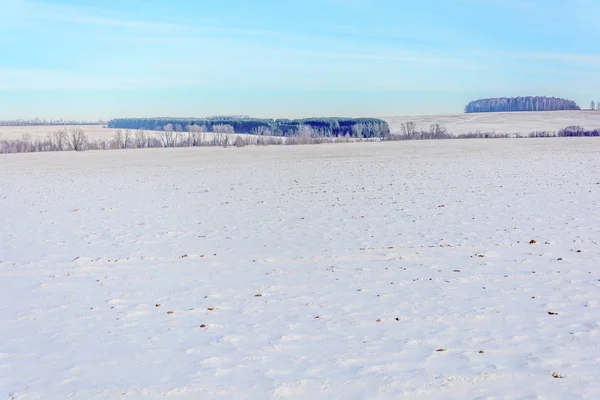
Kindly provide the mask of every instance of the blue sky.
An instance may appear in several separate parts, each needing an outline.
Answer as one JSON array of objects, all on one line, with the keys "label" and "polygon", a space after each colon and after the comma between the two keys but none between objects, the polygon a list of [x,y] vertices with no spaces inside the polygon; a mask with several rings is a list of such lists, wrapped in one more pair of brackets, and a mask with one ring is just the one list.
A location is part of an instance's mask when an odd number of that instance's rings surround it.
[{"label": "blue sky", "polygon": [[586,108],[591,100],[600,100],[600,0],[297,0],[0,0],[0,119],[27,118],[104,119],[127,116],[203,116],[219,114],[245,114],[264,117],[336,116],[377,116],[448,113],[460,113],[470,99],[493,96],[548,95],[571,98]]}]

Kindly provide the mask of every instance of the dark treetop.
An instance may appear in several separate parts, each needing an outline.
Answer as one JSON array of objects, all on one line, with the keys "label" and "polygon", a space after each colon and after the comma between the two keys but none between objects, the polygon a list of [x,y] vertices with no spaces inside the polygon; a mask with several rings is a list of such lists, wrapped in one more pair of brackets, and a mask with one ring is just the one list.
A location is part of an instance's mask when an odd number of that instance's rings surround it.
[{"label": "dark treetop", "polygon": [[261,134],[279,136],[294,136],[304,127],[310,127],[314,136],[348,136],[377,137],[389,134],[389,126],[384,120],[373,118],[317,118],[295,119],[266,119],[232,116],[224,116],[222,117],[194,118],[170,118],[166,117],[154,118],[122,118],[110,120],[108,124],[108,128],[158,130],[163,130],[167,127],[176,131],[188,131],[195,127],[207,132],[216,131],[215,127],[227,126],[232,128],[234,133]]},{"label": "dark treetop", "polygon": [[465,108],[465,113],[493,112],[528,111],[544,111],[567,110],[580,110],[580,108],[574,101],[570,100],[553,97],[531,96],[526,97],[521,97],[505,98],[507,97],[481,99],[470,102]]}]

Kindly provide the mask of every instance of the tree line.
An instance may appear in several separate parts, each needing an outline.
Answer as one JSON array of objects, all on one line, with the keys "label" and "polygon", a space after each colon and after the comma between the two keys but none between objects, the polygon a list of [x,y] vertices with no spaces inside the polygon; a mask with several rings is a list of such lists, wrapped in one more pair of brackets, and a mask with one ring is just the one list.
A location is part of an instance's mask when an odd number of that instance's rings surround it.
[{"label": "tree line", "polygon": [[[523,134],[513,134],[492,132],[476,131],[456,135],[449,132],[445,126],[438,124],[431,124],[428,129],[422,129],[418,127],[416,123],[410,121],[401,124],[401,132],[391,134],[387,139],[390,140],[421,140],[444,139],[476,139],[499,138],[524,138]],[[525,137],[534,138],[571,137],[600,137],[600,129],[587,129],[581,126],[572,125],[557,131],[537,131],[531,132]]]},{"label": "tree line", "polygon": [[554,97],[531,96],[525,97],[515,97],[509,98],[505,97],[495,98],[488,98],[471,101],[465,108],[465,113],[498,112],[525,111],[545,111],[568,110],[580,110],[580,107],[572,100],[558,98]]},{"label": "tree line", "polygon": [[390,134],[389,126],[386,121],[374,118],[317,118],[295,119],[266,119],[231,116],[222,117],[196,118],[121,118],[108,121],[107,127],[121,129],[162,131],[166,129],[175,132],[205,132],[228,133],[251,134],[263,136],[280,136],[289,137],[296,136],[306,127],[310,128],[313,136],[332,137],[345,137],[366,138],[383,137]]},{"label": "tree line", "polygon": [[308,125],[301,125],[295,136],[245,135],[235,135],[231,130],[231,126],[223,125],[221,129],[230,132],[177,131],[168,126],[161,131],[148,132],[143,130],[116,129],[112,138],[107,137],[89,141],[81,127],[64,127],[43,138],[35,138],[25,133],[20,139],[3,139],[0,134],[0,154],[13,153],[123,149],[183,147],[243,147],[249,145],[287,145],[358,142],[363,141],[380,141],[450,139],[524,138],[577,137],[600,137],[600,129],[589,130],[579,126],[569,126],[558,131],[540,131],[532,132],[527,136],[478,131],[455,135],[448,132],[447,128],[439,124],[431,124],[428,129],[421,129],[413,122],[402,123],[401,132],[391,133],[380,137],[362,138],[349,136],[331,137],[321,136]]},{"label": "tree line", "polygon": [[[237,135],[232,132],[205,132],[194,130],[183,132],[173,131],[168,125],[165,130],[148,132],[140,129],[134,131],[127,129],[123,130],[119,129],[115,130],[113,137],[105,137],[94,140],[88,139],[82,127],[64,127],[43,138],[36,138],[26,134],[14,139],[3,139],[0,133],[0,154],[61,151],[105,150],[128,149],[161,148],[196,147],[244,147],[248,145],[266,146],[271,145],[291,145],[354,142],[366,140],[381,140],[372,138],[330,137],[317,136],[309,126],[303,124],[297,134],[289,137],[277,136],[271,136]],[[227,131],[227,125],[222,130]]]},{"label": "tree line", "polygon": [[600,129],[596,129],[590,130],[584,128],[580,126],[569,126],[563,129],[558,132],[557,136],[562,137],[596,137],[600,136]]},{"label": "tree line", "polygon": [[19,119],[15,120],[0,120],[0,126],[47,126],[66,125],[70,126],[93,125],[105,125],[107,121],[88,121],[66,120],[58,119],[60,120],[50,120],[35,118],[36,119],[26,120]]}]

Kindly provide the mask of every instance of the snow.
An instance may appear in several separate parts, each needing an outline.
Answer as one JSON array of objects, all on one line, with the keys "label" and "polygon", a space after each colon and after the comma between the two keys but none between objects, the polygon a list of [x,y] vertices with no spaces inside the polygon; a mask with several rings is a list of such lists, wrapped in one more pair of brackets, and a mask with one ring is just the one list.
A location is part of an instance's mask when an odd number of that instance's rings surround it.
[{"label": "snow", "polygon": [[[0,139],[7,139],[9,140],[20,139],[25,135],[29,136],[32,139],[44,139],[56,132],[64,129],[71,130],[77,126],[70,125],[39,125],[37,126],[0,126]],[[112,139],[117,129],[105,128],[101,125],[81,125],[80,128],[84,130],[86,136],[89,140]]]},{"label": "snow", "polygon": [[[523,112],[448,114],[405,116],[390,116],[381,118],[389,123],[390,130],[395,133],[401,133],[401,124],[411,121],[415,122],[418,129],[428,130],[431,124],[440,124],[446,127],[451,134],[465,134],[477,131],[527,135],[535,131],[551,131],[556,132],[570,125],[582,126],[587,129],[595,129],[600,128],[600,111],[579,111]],[[72,129],[72,126],[0,126],[0,139],[21,139],[25,134],[34,139],[43,139],[62,128]],[[81,127],[89,140],[112,139],[118,129],[106,128],[100,125],[86,125]],[[206,140],[212,139],[212,133],[204,133]],[[156,135],[155,131],[145,131],[151,135]],[[230,135],[232,141],[239,135]]]},{"label": "snow", "polygon": [[418,129],[428,130],[431,124],[440,124],[446,127],[450,133],[457,135],[480,131],[487,132],[527,135],[532,132],[539,131],[555,132],[572,125],[581,126],[587,129],[593,129],[600,128],[600,111],[586,111],[561,111],[539,112],[515,112],[481,113],[438,115],[406,116],[396,116],[383,118],[389,123],[392,132],[401,132],[401,124],[411,121],[416,123]]},{"label": "snow", "polygon": [[[0,126],[0,139],[11,140],[21,139],[25,137],[32,139],[42,140],[47,138],[60,130],[65,130],[70,131],[74,128],[79,127],[84,131],[86,138],[90,141],[108,140],[107,141],[113,140],[117,131],[124,132],[126,129],[106,128],[102,125],[83,125],[79,126],[71,125],[40,125],[36,126]],[[231,143],[239,136],[244,138],[255,137],[257,135],[245,134],[221,134],[228,136]],[[208,141],[213,140],[215,134],[211,132],[204,132],[200,134],[204,141]],[[151,137],[159,138],[158,131],[145,130],[144,132]],[[187,138],[188,132],[181,132],[182,138]],[[137,130],[130,130],[134,135]]]},{"label": "snow", "polygon": [[369,399],[600,398],[600,270],[600,212],[600,141],[592,138],[434,141],[232,148],[195,148],[17,154],[0,156],[0,397],[16,399],[156,399],[245,399],[252,398]]}]

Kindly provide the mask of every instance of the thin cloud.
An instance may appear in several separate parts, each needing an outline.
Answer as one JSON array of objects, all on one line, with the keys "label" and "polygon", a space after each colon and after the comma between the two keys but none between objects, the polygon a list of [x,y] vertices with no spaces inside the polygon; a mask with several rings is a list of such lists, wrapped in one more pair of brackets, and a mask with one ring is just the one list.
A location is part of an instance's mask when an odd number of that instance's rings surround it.
[{"label": "thin cloud", "polygon": [[96,17],[83,14],[57,14],[46,14],[41,18],[57,21],[104,26],[112,26],[128,28],[158,30],[164,30],[181,29],[185,27],[179,25],[166,23],[160,23],[140,21],[101,17]]},{"label": "thin cloud", "polygon": [[398,52],[391,48],[388,52],[372,53],[367,53],[361,49],[353,53],[331,52],[316,51],[296,49],[279,49],[276,53],[284,55],[292,55],[304,57],[310,57],[326,59],[353,60],[378,61],[391,61],[411,63],[436,64],[459,65],[466,67],[474,65],[468,64],[463,60],[458,58],[449,58],[434,56],[428,53],[420,52]]},{"label": "thin cloud", "polygon": [[186,34],[190,35],[208,33],[246,36],[269,37],[306,38],[308,35],[262,29],[251,29],[236,27],[216,26],[215,21],[203,19],[195,21],[197,25],[188,25],[165,22],[145,21],[127,18],[122,15],[108,15],[101,9],[88,8],[45,3],[34,0],[15,0],[14,4],[20,5],[13,10],[13,14],[18,14],[18,18],[50,21],[79,24],[93,25],[103,27],[118,27],[138,30],[141,33],[166,33],[170,35],[177,34]]},{"label": "thin cloud", "polygon": [[486,53],[501,57],[507,57],[516,59],[529,60],[550,61],[587,66],[596,66],[600,65],[600,55],[588,54],[559,53],[537,52],[525,52],[503,51],[492,51]]}]

